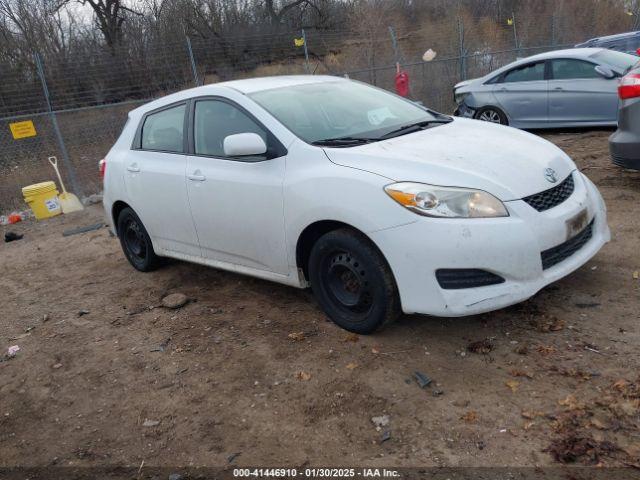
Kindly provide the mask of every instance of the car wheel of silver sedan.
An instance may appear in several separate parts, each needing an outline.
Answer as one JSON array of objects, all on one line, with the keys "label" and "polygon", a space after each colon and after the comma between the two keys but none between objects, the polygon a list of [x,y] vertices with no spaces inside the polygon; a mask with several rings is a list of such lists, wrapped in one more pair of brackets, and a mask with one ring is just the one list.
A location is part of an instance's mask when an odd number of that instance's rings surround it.
[{"label": "car wheel of silver sedan", "polygon": [[480,109],[476,114],[475,118],[482,121],[486,121],[492,123],[507,125],[508,123],[506,116],[502,111],[496,108],[492,107],[488,107]]}]

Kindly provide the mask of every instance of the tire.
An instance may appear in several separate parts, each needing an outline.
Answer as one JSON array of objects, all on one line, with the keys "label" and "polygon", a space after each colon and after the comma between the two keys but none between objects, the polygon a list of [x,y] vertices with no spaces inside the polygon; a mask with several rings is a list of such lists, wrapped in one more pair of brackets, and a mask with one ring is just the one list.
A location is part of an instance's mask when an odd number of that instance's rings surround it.
[{"label": "tire", "polygon": [[491,123],[495,123],[503,125],[508,125],[508,120],[506,116],[503,111],[496,107],[485,107],[477,111],[474,118],[482,121],[486,121]]},{"label": "tire", "polygon": [[312,290],[321,307],[331,320],[339,326],[351,332],[362,334],[369,334],[398,318],[401,313],[399,296],[393,276],[387,262],[378,250],[364,235],[349,229],[339,229],[327,233],[318,239],[311,250],[308,267]]},{"label": "tire", "polygon": [[120,212],[117,222],[117,230],[122,249],[127,259],[133,267],[142,272],[148,272],[157,269],[160,264],[160,258],[155,254],[151,240],[144,226],[139,218],[131,208],[127,207]]}]

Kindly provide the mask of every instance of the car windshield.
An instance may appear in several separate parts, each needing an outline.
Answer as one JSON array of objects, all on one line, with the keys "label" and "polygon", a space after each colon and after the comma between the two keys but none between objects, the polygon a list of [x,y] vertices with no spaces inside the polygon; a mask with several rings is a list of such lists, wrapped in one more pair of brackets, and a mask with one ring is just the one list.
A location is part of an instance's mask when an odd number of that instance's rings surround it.
[{"label": "car windshield", "polygon": [[621,72],[625,72],[637,63],[640,59],[636,56],[621,52],[610,50],[603,50],[592,55],[591,58],[601,63],[604,63]]},{"label": "car windshield", "polygon": [[379,89],[358,82],[341,81],[305,84],[256,92],[250,95],[253,100],[264,108],[297,136],[306,142],[319,144],[340,141],[342,146],[349,146],[368,141],[374,141],[411,132],[431,124],[444,123],[450,121],[449,117],[427,110],[409,101]]}]

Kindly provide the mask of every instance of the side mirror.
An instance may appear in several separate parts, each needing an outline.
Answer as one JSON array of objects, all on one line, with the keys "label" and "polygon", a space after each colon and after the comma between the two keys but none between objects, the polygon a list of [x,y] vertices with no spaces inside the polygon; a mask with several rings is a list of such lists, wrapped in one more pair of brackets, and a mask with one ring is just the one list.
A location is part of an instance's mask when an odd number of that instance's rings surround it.
[{"label": "side mirror", "polygon": [[606,79],[611,79],[615,77],[615,73],[610,69],[601,65],[597,65],[596,67],[595,65],[595,70],[598,74]]},{"label": "side mirror", "polygon": [[636,51],[636,53],[639,57],[640,55],[640,49],[639,47]]},{"label": "side mirror", "polygon": [[238,134],[230,135],[224,138],[223,145],[225,155],[232,157],[246,156],[261,155],[267,153],[267,147],[262,137],[255,133],[242,133]]}]

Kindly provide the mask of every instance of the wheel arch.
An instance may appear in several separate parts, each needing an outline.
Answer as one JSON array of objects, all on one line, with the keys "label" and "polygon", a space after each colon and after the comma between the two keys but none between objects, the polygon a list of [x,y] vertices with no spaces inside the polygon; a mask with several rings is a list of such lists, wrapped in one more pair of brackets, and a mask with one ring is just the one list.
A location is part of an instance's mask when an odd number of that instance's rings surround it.
[{"label": "wheel arch", "polygon": [[317,240],[325,234],[338,229],[349,229],[358,233],[367,239],[380,253],[391,270],[389,263],[384,254],[377,244],[373,240],[373,239],[360,229],[348,223],[336,220],[327,220],[316,221],[310,224],[302,230],[298,237],[296,245],[296,264],[298,269],[302,271],[305,279],[309,280],[308,265],[309,258],[312,249]]},{"label": "wheel arch", "polygon": [[120,200],[118,200],[113,203],[111,210],[111,214],[116,235],[118,235],[118,218],[121,212],[126,208],[130,208],[133,210],[131,206],[125,202]]}]

